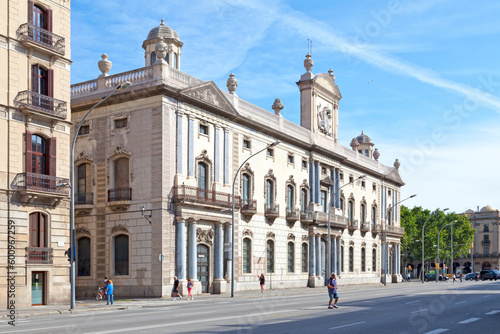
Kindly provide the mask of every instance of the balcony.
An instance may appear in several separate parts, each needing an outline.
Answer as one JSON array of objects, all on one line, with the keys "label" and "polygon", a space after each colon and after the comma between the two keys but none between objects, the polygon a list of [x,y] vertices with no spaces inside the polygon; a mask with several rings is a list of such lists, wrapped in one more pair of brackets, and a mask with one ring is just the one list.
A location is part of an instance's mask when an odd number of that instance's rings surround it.
[{"label": "balcony", "polygon": [[12,188],[19,192],[21,202],[29,204],[33,203],[36,200],[48,200],[51,205],[57,205],[64,198],[69,196],[68,188],[57,186],[61,184],[68,184],[70,180],[62,178],[48,175],[25,172],[17,174],[12,183]]},{"label": "balcony", "polygon": [[[190,204],[198,206],[217,208],[232,208],[232,193],[219,192],[191,186],[181,185],[173,187],[173,202],[180,204]],[[235,196],[235,208],[241,208],[241,200],[240,196]],[[254,200],[251,204],[255,204]],[[253,207],[249,207],[250,210]]]},{"label": "balcony", "polygon": [[266,218],[273,221],[278,217],[279,217],[279,205],[274,203],[269,204],[271,205],[266,204],[264,209],[264,214]]},{"label": "balcony", "polygon": [[389,225],[385,228],[387,228],[387,233],[394,236],[401,237],[404,235],[404,228],[396,226],[390,225]]},{"label": "balcony", "polygon": [[241,206],[241,210],[240,211],[242,215],[244,215],[246,220],[248,221],[257,211],[257,204],[256,200],[244,200]]},{"label": "balcony", "polygon": [[15,99],[15,106],[21,109],[26,112],[33,112],[38,113],[45,116],[54,117],[60,119],[66,119],[67,113],[67,102],[53,98],[49,96],[44,95],[34,92],[26,90],[18,93]]},{"label": "balcony", "polygon": [[360,231],[364,232],[368,232],[370,229],[370,223],[365,221],[366,222],[361,223],[360,226]]},{"label": "balcony", "polygon": [[91,192],[89,193],[79,193],[75,194],[75,205],[93,205],[93,193]]},{"label": "balcony", "polygon": [[381,231],[381,225],[379,224],[371,223],[371,229],[372,233],[377,234],[375,233],[380,233]]},{"label": "balcony", "polygon": [[358,220],[353,220],[348,222],[348,229],[352,231],[356,230],[357,228],[358,230]]},{"label": "balcony", "polygon": [[289,222],[295,222],[300,219],[299,218],[300,216],[299,209],[291,209],[287,208],[286,211],[286,220]]},{"label": "balcony", "polygon": [[481,241],[481,244],[484,246],[488,246],[492,243],[491,242],[490,240],[485,240]]},{"label": "balcony", "polygon": [[314,219],[313,214],[310,212],[301,212],[300,215],[300,221],[303,223],[312,223]]},{"label": "balcony", "polygon": [[338,215],[331,215],[330,221],[331,219],[331,225],[335,227],[342,228],[344,229],[345,228],[348,226],[348,222],[346,217]]},{"label": "balcony", "polygon": [[25,47],[30,48],[34,48],[51,54],[57,56],[65,56],[65,39],[47,30],[35,26],[30,23],[25,23],[20,26],[17,31],[18,37],[22,42]]},{"label": "balcony", "polygon": [[53,262],[53,248],[39,247],[27,247],[25,248],[26,252],[26,263],[29,264],[52,264]]},{"label": "balcony", "polygon": [[109,189],[108,192],[108,202],[123,201],[128,201],[132,200],[132,190],[133,189],[124,187],[125,188],[119,188]]}]

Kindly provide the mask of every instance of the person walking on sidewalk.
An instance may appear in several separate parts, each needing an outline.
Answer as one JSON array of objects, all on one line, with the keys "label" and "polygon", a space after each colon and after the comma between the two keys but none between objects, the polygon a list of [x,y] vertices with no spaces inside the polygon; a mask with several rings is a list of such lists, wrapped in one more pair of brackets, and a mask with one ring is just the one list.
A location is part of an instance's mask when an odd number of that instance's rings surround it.
[{"label": "person walking on sidewalk", "polygon": [[188,279],[187,286],[188,294],[188,299],[187,297],[188,302],[189,300],[193,300],[192,291],[193,285],[193,281],[192,283],[191,279]]},{"label": "person walking on sidewalk", "polygon": [[[331,276],[327,283],[328,290],[330,301],[329,299],[329,304],[328,309],[338,308],[337,303],[337,302],[339,298],[337,291],[337,284],[335,276],[335,273],[331,273]],[[333,298],[335,301],[333,307],[331,306]]]},{"label": "person walking on sidewalk", "polygon": [[261,289],[261,293],[265,292],[264,291],[265,278],[263,273],[262,272],[260,276],[258,276],[258,277],[260,284]]},{"label": "person walking on sidewalk", "polygon": [[107,287],[106,291],[107,295],[107,305],[111,304],[110,303],[110,301],[112,306],[113,304],[113,299],[114,287],[111,279],[108,279],[107,282]]},{"label": "person walking on sidewalk", "polygon": [[178,296],[181,300],[182,298],[182,297],[179,292],[179,281],[177,277],[175,275],[174,279],[173,292],[173,301],[175,301]]}]

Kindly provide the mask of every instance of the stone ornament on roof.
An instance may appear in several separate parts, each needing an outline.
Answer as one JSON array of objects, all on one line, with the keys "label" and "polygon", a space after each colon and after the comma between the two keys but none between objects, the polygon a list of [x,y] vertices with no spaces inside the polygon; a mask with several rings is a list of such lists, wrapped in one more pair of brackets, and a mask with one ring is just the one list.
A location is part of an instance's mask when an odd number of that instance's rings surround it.
[{"label": "stone ornament on roof", "polygon": [[108,56],[105,52],[102,56],[101,54],[102,61],[101,59],[98,63],[99,70],[103,73],[98,77],[104,77],[108,76],[108,72],[111,70],[112,66],[112,62],[108,60]]},{"label": "stone ornament on roof", "polygon": [[161,41],[155,45],[155,48],[157,60],[156,60],[155,64],[161,63],[165,63],[167,62],[163,59],[166,57],[167,53],[167,44],[165,43],[163,38],[161,38]]},{"label": "stone ornament on roof", "polygon": [[356,151],[358,146],[359,146],[359,143],[357,139],[355,138],[353,138],[350,144],[350,145],[352,149],[352,150]]},{"label": "stone ornament on roof", "polygon": [[307,72],[311,72],[311,70],[314,64],[314,62],[312,58],[311,54],[308,53],[306,56],[306,59],[304,61],[304,66]]},{"label": "stone ornament on roof", "polygon": [[236,79],[234,74],[232,73],[231,73],[227,81],[227,87],[230,94],[236,94],[234,93],[236,89],[238,84],[237,83],[237,79]]},{"label": "stone ornament on roof", "polygon": [[380,153],[376,147],[373,153],[373,157],[377,162],[379,157],[380,157]]},{"label": "stone ornament on roof", "polygon": [[394,167],[397,169],[399,169],[400,165],[400,163],[398,159],[396,159],[394,163]]},{"label": "stone ornament on roof", "polygon": [[280,99],[278,98],[276,98],[272,106],[273,111],[274,109],[275,114],[279,116],[281,115],[281,111],[284,107]]}]

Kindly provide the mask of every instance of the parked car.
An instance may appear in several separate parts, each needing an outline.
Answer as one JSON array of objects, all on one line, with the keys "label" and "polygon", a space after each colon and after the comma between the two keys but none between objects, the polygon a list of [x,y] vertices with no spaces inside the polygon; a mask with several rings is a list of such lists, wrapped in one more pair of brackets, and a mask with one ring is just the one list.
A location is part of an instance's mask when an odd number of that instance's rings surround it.
[{"label": "parked car", "polygon": [[[436,275],[434,274],[426,274],[424,278],[425,281],[435,281],[436,279]],[[444,277],[440,275],[439,277],[439,281],[444,281],[448,280],[448,277]]]},{"label": "parked car", "polygon": [[480,273],[480,279],[484,281],[485,279],[496,280],[500,278],[500,271],[498,270],[482,270]]},{"label": "parked car", "polygon": [[477,273],[469,273],[464,276],[464,279],[467,280],[479,280],[480,274],[476,272]]}]

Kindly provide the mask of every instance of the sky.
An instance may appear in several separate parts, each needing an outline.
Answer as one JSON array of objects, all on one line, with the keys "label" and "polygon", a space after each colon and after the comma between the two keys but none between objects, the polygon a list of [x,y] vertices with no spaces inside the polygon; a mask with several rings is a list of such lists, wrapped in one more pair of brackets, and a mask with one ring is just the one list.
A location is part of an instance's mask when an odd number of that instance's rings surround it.
[{"label": "sky", "polygon": [[296,83],[304,72],[303,62],[308,51],[308,40],[312,41],[313,74],[326,73],[331,67],[342,95],[339,111],[339,142],[345,146],[362,131],[372,139],[381,154],[379,162],[391,166],[397,158],[401,164],[400,171],[405,182],[401,198],[418,195],[404,203],[408,207],[419,206],[431,210],[447,208],[457,213],[490,205],[500,209],[500,179],[497,173],[500,162],[499,146],[500,140],[500,25],[498,21],[500,2],[487,0],[478,3],[461,0],[322,1],[276,0],[149,0],[145,2],[133,0],[110,1],[81,0],[72,2],[72,83],[93,80],[101,74],[96,64],[106,52],[113,63],[110,75],[146,66],[142,44],[151,29],[159,25],[163,17],[166,24],[177,32],[182,42],[181,70],[203,80],[212,80],[224,91],[229,73],[234,73],[238,81],[237,93],[239,97],[270,111],[275,98],[280,98],[284,106],[282,116],[300,125],[300,96]]}]

